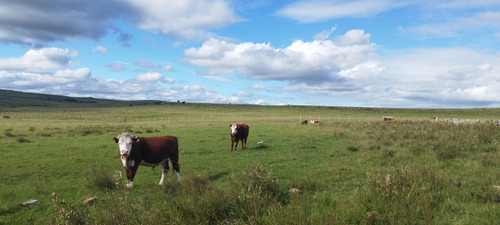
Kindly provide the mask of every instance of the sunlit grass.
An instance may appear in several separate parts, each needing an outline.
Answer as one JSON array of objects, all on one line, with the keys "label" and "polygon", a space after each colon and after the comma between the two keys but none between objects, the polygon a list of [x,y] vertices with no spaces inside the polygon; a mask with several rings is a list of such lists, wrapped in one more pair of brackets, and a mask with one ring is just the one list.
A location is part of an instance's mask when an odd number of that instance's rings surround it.
[{"label": "sunlit grass", "polygon": [[[493,185],[500,185],[499,157],[500,143],[500,126],[493,123],[461,124],[428,122],[426,115],[444,111],[455,117],[455,110],[430,112],[405,110],[393,111],[419,120],[382,122],[378,119],[388,111],[381,110],[312,108],[302,107],[270,107],[232,106],[200,108],[193,106],[180,106],[176,108],[162,107],[124,108],[88,110],[92,115],[107,114],[107,120],[96,120],[31,118],[0,120],[0,224],[53,223],[128,224],[146,223],[155,224],[293,224],[486,224],[499,220],[500,191],[495,190]],[[179,139],[182,183],[178,183],[171,172],[164,186],[157,185],[161,175],[160,168],[139,167],[134,189],[124,188],[125,180],[115,178],[115,171],[123,171],[114,137],[125,131],[140,136],[176,135]],[[247,149],[231,154],[228,127],[232,121],[246,122],[251,126]],[[324,121],[321,125],[300,125],[298,117],[303,113],[302,118],[317,117]],[[360,120],[335,120],[337,115],[360,115]],[[40,204],[24,208],[18,204],[31,199],[41,200]],[[26,112],[35,115],[64,115],[63,111],[51,112]],[[113,121],[120,116],[132,118],[143,118],[145,121]],[[94,196],[98,197],[94,203],[85,206],[82,201]],[[148,118],[170,117],[162,121]],[[52,193],[57,193],[58,199],[54,202]],[[476,115],[482,111],[467,111]]]}]

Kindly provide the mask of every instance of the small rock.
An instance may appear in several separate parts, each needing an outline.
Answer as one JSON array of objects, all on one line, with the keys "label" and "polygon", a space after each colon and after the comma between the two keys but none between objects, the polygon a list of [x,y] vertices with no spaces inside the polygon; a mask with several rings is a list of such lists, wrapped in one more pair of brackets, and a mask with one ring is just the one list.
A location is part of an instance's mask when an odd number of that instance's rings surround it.
[{"label": "small rock", "polygon": [[26,207],[32,205],[39,204],[40,202],[41,201],[37,200],[32,199],[32,200],[27,201],[21,204],[22,206]]}]

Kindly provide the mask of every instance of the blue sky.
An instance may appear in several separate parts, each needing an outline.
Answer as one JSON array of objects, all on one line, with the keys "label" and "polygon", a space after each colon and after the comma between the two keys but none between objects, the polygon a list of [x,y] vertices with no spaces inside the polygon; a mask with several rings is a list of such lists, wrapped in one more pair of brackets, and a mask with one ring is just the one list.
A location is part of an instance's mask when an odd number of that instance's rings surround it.
[{"label": "blue sky", "polygon": [[159,0],[20,0],[2,0],[0,7],[0,88],[21,91],[69,96],[127,100],[144,100],[182,101],[200,103],[228,103],[272,105],[303,105],[424,108],[455,108],[500,107],[500,0],[328,0],[269,1],[259,0],[187,0],[181,1]]}]

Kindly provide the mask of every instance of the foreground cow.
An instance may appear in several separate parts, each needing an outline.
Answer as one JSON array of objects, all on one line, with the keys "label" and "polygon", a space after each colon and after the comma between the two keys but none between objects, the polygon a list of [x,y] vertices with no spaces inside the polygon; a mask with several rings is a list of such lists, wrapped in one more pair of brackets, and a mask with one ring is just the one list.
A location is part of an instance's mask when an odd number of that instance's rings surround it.
[{"label": "foreground cow", "polygon": [[240,124],[230,124],[231,132],[230,131],[231,141],[231,153],[233,150],[233,145],[234,147],[234,151],[237,151],[237,146],[239,141],[241,140],[242,144],[241,148],[246,150],[246,143],[249,132],[249,127],[247,124],[243,123],[238,123]]},{"label": "foreground cow", "polygon": [[141,137],[133,136],[127,133],[122,133],[122,134],[114,138],[114,140],[119,146],[121,160],[126,171],[126,175],[128,180],[127,187],[132,188],[133,186],[133,180],[139,165],[154,167],[161,165],[162,169],[162,175],[159,184],[162,185],[169,169],[168,162],[170,160],[178,181],[181,181],[180,172],[178,150],[178,139],[174,136],[150,137]]}]

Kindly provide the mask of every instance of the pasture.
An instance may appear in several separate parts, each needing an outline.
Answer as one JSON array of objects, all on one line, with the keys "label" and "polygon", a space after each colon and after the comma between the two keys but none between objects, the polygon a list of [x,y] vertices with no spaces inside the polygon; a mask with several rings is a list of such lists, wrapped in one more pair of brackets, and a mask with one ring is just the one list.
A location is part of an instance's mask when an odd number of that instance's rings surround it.
[{"label": "pasture", "polygon": [[[500,219],[500,124],[491,121],[500,119],[500,109],[395,109],[283,106],[224,105],[199,104],[166,104],[126,107],[65,109],[44,108],[2,109],[12,118],[0,120],[0,224],[273,224],[496,224]],[[117,145],[112,139],[124,131],[139,136],[173,135],[179,137],[180,159],[182,182],[178,183],[171,171],[163,186],[156,185],[161,175],[161,168],[139,167],[132,190],[125,187],[126,180]],[[229,123],[246,122],[250,128],[246,150],[230,153]],[[481,119],[487,121],[471,123],[432,122],[428,119],[434,116],[442,118]],[[19,205],[31,199],[41,200],[39,204],[24,207]],[[321,120],[321,124],[300,125],[301,120]],[[394,116],[394,121],[382,121],[382,116]]]}]

